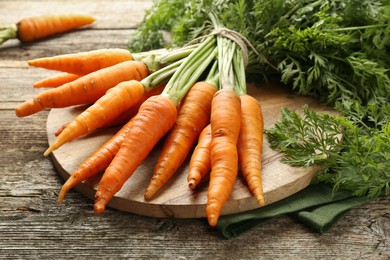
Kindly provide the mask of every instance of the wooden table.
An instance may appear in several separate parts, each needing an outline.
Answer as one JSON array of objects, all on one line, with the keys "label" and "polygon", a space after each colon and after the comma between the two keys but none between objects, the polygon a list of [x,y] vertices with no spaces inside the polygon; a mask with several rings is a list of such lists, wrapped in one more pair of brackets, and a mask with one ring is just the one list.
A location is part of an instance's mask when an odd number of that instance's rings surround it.
[{"label": "wooden table", "polygon": [[16,40],[6,42],[0,49],[0,204],[0,258],[83,258],[100,256],[106,258],[173,258],[177,259],[198,258],[253,258],[296,258],[312,259],[316,258],[347,259],[390,259],[390,197],[379,198],[363,206],[350,211],[330,232],[323,235],[318,234],[287,217],[274,219],[264,226],[255,228],[235,239],[227,240],[222,238],[217,231],[209,227],[205,219],[189,219],[151,218],[109,209],[97,217],[92,211],[92,201],[75,191],[70,192],[64,205],[57,205],[57,195],[63,181],[50,160],[42,155],[47,148],[46,123],[48,110],[26,118],[15,118],[14,107],[21,102],[31,98],[41,90],[32,89],[32,83],[53,73],[48,71],[31,68],[26,65],[26,60],[46,56],[110,47],[125,47],[129,36],[143,16],[145,10],[151,6],[152,0],[110,1],[106,0],[92,1],[68,1],[1,0],[0,5],[0,25],[15,22],[22,17],[46,13],[73,12],[81,12],[91,14],[97,18],[97,22],[90,28],[36,43],[20,45]]}]

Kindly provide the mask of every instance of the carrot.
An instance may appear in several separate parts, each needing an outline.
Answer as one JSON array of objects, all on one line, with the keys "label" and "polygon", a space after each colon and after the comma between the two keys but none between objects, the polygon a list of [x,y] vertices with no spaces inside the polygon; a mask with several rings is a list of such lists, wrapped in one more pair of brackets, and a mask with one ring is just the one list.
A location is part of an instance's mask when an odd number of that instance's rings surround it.
[{"label": "carrot", "polygon": [[122,125],[127,122],[133,117],[137,114],[140,107],[149,97],[161,94],[164,89],[165,85],[166,84],[164,84],[159,87],[154,88],[148,91],[144,90],[146,91],[140,101],[135,105],[130,108],[126,111],[123,112],[117,117],[113,120],[112,121],[108,121],[103,127],[113,127],[117,126]]},{"label": "carrot", "polygon": [[99,99],[92,105],[79,115],[70,123],[66,127],[58,136],[56,140],[51,145],[44,154],[46,156],[54,150],[57,149],[64,144],[71,141],[96,129],[113,120],[123,112],[130,108],[139,102],[144,94],[144,86],[138,81],[132,80],[119,83],[118,85],[108,90],[106,94]]},{"label": "carrot", "polygon": [[166,95],[161,94],[157,96],[153,96],[148,99],[142,104],[138,113],[131,121],[132,126],[121,146],[118,152],[104,173],[99,183],[95,197],[94,212],[99,213],[103,211],[110,200],[120,189],[128,178],[133,174],[136,169],[148,155],[155,145],[173,126],[177,117],[177,113],[176,104]]},{"label": "carrot", "polygon": [[129,131],[131,127],[131,121],[129,121],[114,135],[101,146],[95,152],[82,162],[75,172],[74,171],[62,187],[57,201],[61,204],[67,192],[75,186],[85,180],[91,177],[96,175],[107,168],[118,151],[120,146],[126,135]]},{"label": "carrot", "polygon": [[146,200],[150,200],[174,174],[179,167],[181,166],[200,134],[200,133],[209,122],[211,109],[211,102],[216,90],[215,86],[206,82],[198,82],[191,87],[191,88],[181,104],[177,120],[174,126],[167,137],[160,156],[154,168],[153,174],[148,186],[146,189],[144,196]]},{"label": "carrot", "polygon": [[241,111],[242,115],[241,120],[241,127],[237,146],[238,152],[239,164],[243,175],[251,191],[260,205],[264,205],[261,171],[261,161],[263,138],[263,128],[264,130],[262,111],[259,103],[256,99],[249,95],[240,95],[241,103]]},{"label": "carrot", "polygon": [[212,125],[208,124],[201,133],[199,137],[198,143],[195,148],[192,154],[189,165],[188,174],[188,184],[190,189],[194,190],[196,187],[205,176],[210,173],[211,167],[210,149],[211,141],[211,126]]},{"label": "carrot", "polygon": [[210,180],[208,192],[208,197],[206,209],[206,215],[211,226],[215,226],[219,217],[223,206],[230,195],[237,175],[238,166],[237,142],[240,129],[241,113],[240,97],[230,88],[226,88],[218,91],[215,95],[212,102],[212,109],[210,122],[212,131],[211,152],[211,161],[212,167],[210,175]]},{"label": "carrot", "polygon": [[22,117],[30,115],[40,111],[46,108],[57,108],[66,107],[74,105],[86,104],[94,102],[104,95],[106,91],[121,82],[131,80],[140,80],[147,76],[149,72],[145,63],[137,61],[126,61],[110,67],[102,69],[79,78],[71,82],[56,88],[47,90],[42,92],[32,99],[25,102],[16,107],[15,113],[18,117]]},{"label": "carrot", "polygon": [[[123,112],[117,117],[111,121],[107,121],[99,128],[103,128],[114,127],[122,125],[128,122],[132,117],[136,115],[139,109],[139,108],[145,100],[152,96],[161,94],[165,86],[166,85],[164,84],[159,87],[156,87],[145,92],[143,96],[139,102],[135,105],[126,111]],[[69,122],[63,125],[55,132],[55,136],[58,136],[66,127],[69,123]]]},{"label": "carrot", "polygon": [[20,41],[25,42],[30,42],[46,38],[47,37],[67,32],[79,27],[87,25],[92,23],[96,20],[92,17],[87,15],[73,14],[66,14],[64,15],[47,15],[31,17],[20,20],[17,24],[17,37]]},{"label": "carrot", "polygon": [[60,86],[66,83],[68,83],[77,79],[81,77],[82,75],[75,74],[71,73],[68,73],[64,72],[66,73],[55,74],[57,75],[50,76],[34,83],[33,86],[35,88],[55,88]]},{"label": "carrot", "polygon": [[117,48],[113,48],[109,49],[101,49],[83,52],[74,53],[70,54],[66,54],[49,57],[40,58],[28,61],[28,65],[37,67],[65,72],[82,75],[88,74],[95,71],[126,61],[133,60],[133,56],[128,50]]}]

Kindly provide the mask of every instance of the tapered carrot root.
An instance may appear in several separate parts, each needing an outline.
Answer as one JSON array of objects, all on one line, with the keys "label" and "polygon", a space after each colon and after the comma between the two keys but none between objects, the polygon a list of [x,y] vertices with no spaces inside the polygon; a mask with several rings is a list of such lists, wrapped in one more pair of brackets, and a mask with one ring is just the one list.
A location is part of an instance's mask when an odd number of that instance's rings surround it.
[{"label": "tapered carrot root", "polygon": [[211,126],[209,123],[204,129],[201,133],[199,137],[198,143],[195,148],[191,157],[188,173],[188,185],[190,189],[194,190],[196,187],[206,175],[210,173],[211,167],[211,156],[210,154],[211,148],[210,149],[212,137],[211,136]]},{"label": "tapered carrot root", "polygon": [[198,82],[192,86],[190,90],[182,102],[177,120],[174,126],[167,137],[160,156],[155,166],[152,177],[146,190],[144,196],[146,200],[152,199],[160,190],[163,186],[174,174],[184,161],[192,148],[204,127],[209,123],[210,117],[212,99],[216,91],[216,87],[206,82]]},{"label": "tapered carrot root", "polygon": [[71,14],[65,15],[48,15],[25,18],[21,20],[17,23],[17,37],[20,41],[25,42],[29,42],[42,39],[50,36],[58,34],[67,32],[79,27],[91,24],[96,20],[92,17],[87,15]]},{"label": "tapered carrot root", "polygon": [[215,226],[219,217],[223,206],[229,197],[236,179],[238,170],[238,165],[237,142],[240,130],[241,114],[241,110],[240,99],[232,89],[222,89],[217,92],[213,100],[211,118],[212,137],[211,146],[211,159],[212,169],[210,175],[210,180],[208,192],[208,197],[206,209],[206,215],[211,226]]},{"label": "tapered carrot root", "polygon": [[112,66],[125,61],[134,60],[131,54],[127,49],[114,48],[109,49],[101,49],[90,51],[68,54],[66,54],[49,57],[40,58],[28,61],[28,65],[32,66],[76,74],[83,75],[105,68]]},{"label": "tapered carrot root", "polygon": [[131,127],[131,122],[128,122],[114,135],[108,140],[91,155],[87,159],[82,162],[78,168],[68,179],[62,187],[57,201],[61,204],[63,200],[68,191],[74,187],[78,184],[87,179],[96,175],[106,169],[118,151],[122,142],[129,131]]},{"label": "tapered carrot root", "polygon": [[98,186],[95,196],[94,212],[98,213],[102,212],[111,199],[121,188],[126,181],[147,156],[156,144],[173,126],[177,118],[177,112],[176,105],[165,94],[151,97],[143,103],[137,115],[131,120],[132,126],[115,157],[110,164],[103,175]]},{"label": "tapered carrot root", "polygon": [[[105,120],[105,124],[98,128],[103,128],[114,127],[123,125],[129,121],[132,117],[136,115],[139,109],[139,108],[145,100],[152,96],[161,94],[165,86],[165,84],[164,84],[160,87],[154,88],[144,93],[144,94],[141,100],[135,105],[126,111],[122,112],[119,116],[112,120]],[[69,126],[69,122],[63,125],[55,132],[55,136],[56,136],[60,135],[63,130],[65,129],[68,124]]]},{"label": "tapered carrot root", "polygon": [[82,75],[75,74],[71,73],[65,73],[67,72],[63,73],[62,73],[51,76],[36,82],[33,85],[34,88],[55,88],[75,80],[81,77]]},{"label": "tapered carrot root", "polygon": [[126,111],[122,112],[118,117],[111,121],[108,121],[106,125],[105,123],[102,127],[113,127],[125,124],[127,122],[138,113],[140,107],[146,100],[152,96],[158,95],[162,93],[163,89],[164,90],[165,85],[164,83],[161,87],[157,87],[144,93],[143,97],[142,98],[137,104]]},{"label": "tapered carrot root", "polygon": [[70,123],[65,128],[47,150],[44,154],[46,156],[54,150],[57,149],[64,144],[71,141],[96,129],[113,120],[122,113],[138,103],[144,94],[144,86],[138,81],[132,80],[119,83],[118,85],[108,90],[106,94],[99,99],[92,105],[79,115]]},{"label": "tapered carrot root", "polygon": [[265,204],[264,200],[262,182],[261,169],[261,163],[263,140],[263,134],[264,126],[261,108],[259,102],[254,98],[248,95],[240,95],[241,103],[241,111],[242,115],[241,126],[237,148],[239,157],[239,164],[243,175],[251,191],[260,205],[264,205]]},{"label": "tapered carrot root", "polygon": [[147,76],[149,72],[147,67],[143,62],[135,61],[126,61],[110,67],[93,72],[71,82],[56,88],[47,90],[40,93],[33,99],[25,102],[16,107],[15,111],[17,116],[20,117],[28,116],[41,111],[46,108],[59,108],[83,104],[93,103],[105,94],[107,90],[115,86],[121,82],[131,80],[141,80]]}]

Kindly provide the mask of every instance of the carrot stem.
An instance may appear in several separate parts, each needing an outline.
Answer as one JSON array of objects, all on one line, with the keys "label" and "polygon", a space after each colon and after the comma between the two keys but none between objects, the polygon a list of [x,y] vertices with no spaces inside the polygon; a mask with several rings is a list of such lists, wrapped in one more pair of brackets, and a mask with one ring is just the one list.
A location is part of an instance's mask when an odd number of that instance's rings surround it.
[{"label": "carrot stem", "polygon": [[184,61],[179,67],[177,72],[172,76],[163,92],[163,93],[168,95],[175,104],[179,104],[182,99],[186,94],[191,87],[205,70],[209,65],[214,58],[216,54],[215,41],[215,37],[208,37],[205,41],[200,44],[197,49],[192,52]]},{"label": "carrot stem", "polygon": [[10,39],[16,39],[17,37],[17,28],[16,24],[12,24],[10,25],[0,25],[0,45],[6,41]]},{"label": "carrot stem", "polygon": [[175,73],[178,68],[183,62],[184,61],[183,59],[175,62],[161,69],[154,72],[142,80],[141,82],[144,86],[146,91],[150,91],[149,90],[154,88],[157,86],[159,86],[164,83]]}]

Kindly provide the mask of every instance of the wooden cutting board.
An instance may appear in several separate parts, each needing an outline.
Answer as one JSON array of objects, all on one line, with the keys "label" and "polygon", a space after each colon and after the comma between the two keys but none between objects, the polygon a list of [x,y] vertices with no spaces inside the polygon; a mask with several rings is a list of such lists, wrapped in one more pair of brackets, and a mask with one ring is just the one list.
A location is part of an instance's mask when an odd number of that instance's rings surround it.
[{"label": "wooden cutting board", "polygon": [[[143,163],[129,179],[107,206],[120,210],[142,215],[154,217],[194,218],[205,217],[205,208],[207,196],[207,181],[201,184],[196,191],[190,190],[187,185],[187,175],[188,159],[184,164],[166,185],[156,198],[151,201],[145,201],[143,195],[152,173],[154,165],[161,149],[162,142],[160,142]],[[289,166],[280,162],[283,155],[270,148],[265,135],[262,160],[263,168],[262,174],[263,178],[263,187],[266,204],[270,204],[294,194],[307,186],[318,171],[318,167],[303,168]],[[310,98],[296,96],[281,86],[271,85],[260,88],[248,86],[248,93],[257,98],[262,106],[265,130],[271,128],[280,118],[280,108],[285,107],[301,110],[304,103],[316,111],[328,113],[335,113],[332,109],[321,104]],[[51,156],[55,166],[63,178],[67,179],[73,171],[75,171],[78,165],[119,129],[117,128],[100,130],[71,142],[54,151]],[[260,207],[248,189],[243,179],[240,175],[236,181],[234,188],[230,197],[223,208],[222,215],[242,212]],[[74,107],[62,109],[52,109],[49,114],[47,122],[47,130],[49,145],[56,139],[54,134],[56,130],[82,112],[85,107]],[[100,175],[87,182],[79,184],[75,189],[91,199],[91,210],[96,186],[99,180]]]}]

